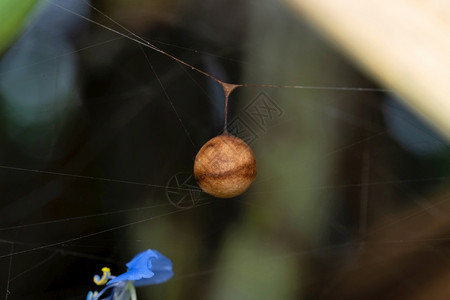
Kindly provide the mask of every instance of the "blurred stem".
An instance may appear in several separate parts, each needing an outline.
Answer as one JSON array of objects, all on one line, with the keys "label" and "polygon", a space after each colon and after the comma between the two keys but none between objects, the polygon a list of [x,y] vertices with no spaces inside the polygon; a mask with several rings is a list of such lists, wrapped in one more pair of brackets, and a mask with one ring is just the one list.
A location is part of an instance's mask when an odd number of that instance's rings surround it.
[{"label": "blurred stem", "polygon": [[137,300],[137,297],[135,288],[132,282],[131,282],[127,284],[127,290],[129,291],[130,297],[131,300]]}]

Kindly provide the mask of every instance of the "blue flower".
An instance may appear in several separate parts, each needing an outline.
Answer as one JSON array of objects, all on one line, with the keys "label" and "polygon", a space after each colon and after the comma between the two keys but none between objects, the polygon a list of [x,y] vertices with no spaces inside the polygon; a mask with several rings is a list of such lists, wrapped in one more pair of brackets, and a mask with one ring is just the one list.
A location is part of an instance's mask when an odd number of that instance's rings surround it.
[{"label": "blue flower", "polygon": [[138,287],[147,285],[164,283],[173,276],[172,266],[172,262],[167,258],[157,251],[149,249],[135,256],[127,265],[128,271],[114,278],[107,283],[109,285],[117,282],[126,280],[130,281],[134,281],[134,285]]},{"label": "blue flower", "polygon": [[[89,292],[87,296],[86,300],[113,299],[111,300],[128,299],[136,299],[136,293],[134,287],[138,287],[147,285],[158,284],[165,282],[173,276],[172,263],[169,259],[157,251],[148,249],[148,250],[138,254],[129,262],[127,264],[128,271],[118,276],[111,275],[110,268],[102,268],[103,276],[94,275],[94,282],[98,285],[107,285],[101,292]],[[100,298],[108,289],[112,289],[110,295],[105,298]]]}]

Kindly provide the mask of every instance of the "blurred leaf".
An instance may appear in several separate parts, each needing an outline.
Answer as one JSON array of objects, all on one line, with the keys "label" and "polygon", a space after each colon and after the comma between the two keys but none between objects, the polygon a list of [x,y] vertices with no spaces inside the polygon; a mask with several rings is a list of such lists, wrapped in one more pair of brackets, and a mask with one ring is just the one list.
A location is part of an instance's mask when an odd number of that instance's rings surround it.
[{"label": "blurred leaf", "polygon": [[0,18],[1,22],[0,31],[0,54],[3,52],[22,28],[23,22],[30,11],[33,7],[39,0],[0,0]]}]

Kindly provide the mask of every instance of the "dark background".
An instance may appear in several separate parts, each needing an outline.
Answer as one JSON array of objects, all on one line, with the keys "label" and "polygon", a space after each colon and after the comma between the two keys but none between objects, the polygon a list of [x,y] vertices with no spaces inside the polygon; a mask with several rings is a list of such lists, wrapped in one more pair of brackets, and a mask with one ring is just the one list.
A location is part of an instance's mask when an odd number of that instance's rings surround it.
[{"label": "dark background", "polygon": [[[0,67],[0,293],[10,299],[84,299],[88,291],[96,289],[91,278],[107,265],[117,275],[127,270],[124,264],[143,249],[156,249],[173,260],[175,277],[166,284],[138,288],[140,299],[446,299],[449,276],[448,238],[450,221],[449,144],[418,119],[396,97],[365,76],[307,24],[276,1],[136,1],[91,1],[94,6],[128,29],[176,57],[224,81],[234,83],[316,86],[321,88],[242,87],[234,91],[230,100],[230,130],[250,143],[258,163],[258,175],[250,190],[235,199],[215,199],[187,185],[175,192],[192,200],[176,205],[167,185],[177,175],[189,178],[197,149],[223,129],[224,97],[220,84],[158,53],[50,4],[40,3],[23,35],[1,56]],[[79,0],[52,2],[125,34],[130,34]],[[372,91],[354,91],[352,87],[376,89]]]}]

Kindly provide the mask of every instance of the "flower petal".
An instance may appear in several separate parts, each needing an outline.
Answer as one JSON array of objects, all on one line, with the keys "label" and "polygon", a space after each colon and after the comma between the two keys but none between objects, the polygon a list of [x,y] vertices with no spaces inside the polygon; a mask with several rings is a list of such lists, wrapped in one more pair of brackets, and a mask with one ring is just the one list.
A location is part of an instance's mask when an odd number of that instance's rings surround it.
[{"label": "flower petal", "polygon": [[151,269],[154,273],[154,276],[150,278],[144,278],[135,282],[134,284],[136,287],[153,284],[159,284],[168,281],[173,275],[172,264],[171,260],[164,256],[156,250],[153,250],[154,254],[156,254],[157,258],[150,258],[150,265]]},{"label": "flower petal", "polygon": [[129,270],[133,269],[144,268],[149,268],[148,263],[149,259],[154,258],[158,258],[158,254],[160,253],[155,250],[147,249],[149,250],[147,250],[136,255],[131,261],[126,264]]},{"label": "flower petal", "polygon": [[107,285],[113,284],[122,281],[135,281],[135,286],[141,286],[151,284],[156,284],[164,282],[168,280],[173,276],[172,263],[169,259],[157,251],[149,249],[137,255],[128,263],[127,262],[128,271],[116,277],[108,282]]}]

